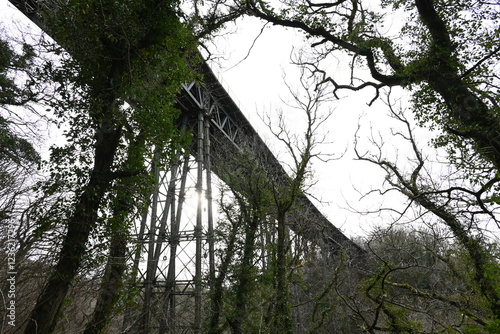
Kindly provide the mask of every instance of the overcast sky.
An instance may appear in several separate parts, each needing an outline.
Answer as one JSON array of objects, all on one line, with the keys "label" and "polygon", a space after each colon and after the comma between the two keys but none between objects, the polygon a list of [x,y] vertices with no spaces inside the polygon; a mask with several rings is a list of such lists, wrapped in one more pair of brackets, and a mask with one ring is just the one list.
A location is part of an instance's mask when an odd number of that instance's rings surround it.
[{"label": "overcast sky", "polygon": [[[397,206],[404,205],[405,199],[398,197],[384,198],[372,196],[361,201],[361,194],[382,184],[385,175],[376,167],[364,162],[354,161],[353,142],[360,116],[363,129],[361,136],[366,137],[372,128],[375,133],[382,130],[392,141],[389,130],[391,122],[387,116],[387,108],[380,100],[369,107],[368,105],[375,92],[369,89],[363,92],[345,92],[340,98],[324,106],[325,114],[330,107],[335,111],[324,127],[329,134],[327,140],[330,144],[321,147],[328,153],[333,153],[338,157],[345,153],[340,159],[324,163],[316,160],[314,167],[316,184],[310,192],[322,202],[312,200],[322,212],[338,227],[350,236],[363,235],[375,225],[383,223],[384,218],[374,215],[366,217],[352,212],[346,208],[350,205],[360,210],[373,209],[390,202]],[[297,112],[287,106],[283,101],[289,101],[288,90],[283,80],[284,73],[289,86],[298,86],[299,72],[296,67],[290,64],[290,55],[304,44],[301,34],[290,29],[272,26],[267,26],[259,37],[263,24],[255,19],[245,19],[227,28],[232,33],[216,40],[218,54],[214,51],[214,56],[219,55],[224,58],[217,61],[213,66],[232,96],[239,104],[241,109],[261,135],[282,160],[286,160],[286,153],[282,148],[276,147],[275,142],[258,114],[275,114],[280,108],[290,120],[289,125],[292,130],[299,131],[301,123],[295,121]],[[345,60],[333,60],[328,74],[338,77],[346,77],[350,71]],[[391,147],[393,143],[388,143],[389,155],[401,155],[398,147]]]}]

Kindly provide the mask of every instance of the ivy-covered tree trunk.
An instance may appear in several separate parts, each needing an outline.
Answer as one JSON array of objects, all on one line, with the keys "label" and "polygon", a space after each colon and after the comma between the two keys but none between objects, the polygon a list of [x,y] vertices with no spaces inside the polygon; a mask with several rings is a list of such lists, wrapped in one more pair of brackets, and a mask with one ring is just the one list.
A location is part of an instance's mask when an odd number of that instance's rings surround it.
[{"label": "ivy-covered tree trunk", "polygon": [[487,252],[482,244],[482,240],[470,234],[467,230],[461,223],[457,217],[444,208],[437,205],[425,194],[416,188],[408,187],[409,192],[413,191],[407,195],[414,196],[416,202],[443,220],[453,233],[454,237],[458,240],[470,257],[472,264],[474,281],[477,283],[477,287],[486,299],[488,306],[496,319],[500,319],[500,298],[498,290],[498,277],[491,274],[492,270],[498,265],[496,259],[491,254]]},{"label": "ivy-covered tree trunk", "polygon": [[287,247],[286,216],[285,212],[279,212],[277,216],[277,244],[276,267],[276,283],[277,289],[276,294],[274,322],[274,330],[277,332],[291,334],[293,333],[292,326],[292,317],[289,302],[289,287],[287,277],[288,270],[287,259]]},{"label": "ivy-covered tree trunk", "polygon": [[234,334],[241,334],[245,333],[243,325],[245,320],[248,315],[247,309],[253,286],[252,282],[255,277],[254,270],[253,271],[255,256],[256,238],[259,224],[263,222],[259,219],[258,213],[259,209],[254,207],[252,216],[250,220],[245,222],[245,238],[243,250],[243,255],[238,273],[235,296],[235,303],[234,312],[229,317],[229,321]]},{"label": "ivy-covered tree trunk", "polygon": [[[59,85],[57,91],[60,95],[53,102],[54,109],[61,122],[70,125],[65,135],[69,143],[58,151],[60,155],[51,161],[52,181],[57,188],[62,182],[75,194],[73,205],[61,209],[67,218],[67,229],[55,267],[37,301],[25,333],[50,333],[54,330],[66,296],[86,254],[86,246],[101,214],[107,206],[113,180],[131,171],[116,171],[128,145],[140,135],[144,137],[137,151],[141,159],[148,159],[154,146],[164,150],[176,131],[174,122],[179,113],[175,105],[175,98],[184,83],[195,79],[191,66],[196,60],[196,42],[191,32],[179,18],[179,2],[175,0],[143,0],[124,3],[118,0],[90,1],[75,0],[68,2],[35,2],[26,7],[24,2],[13,1],[16,6],[29,14],[38,9],[31,17],[65,48],[60,66],[43,67]],[[89,324],[88,331],[96,331],[112,305],[124,271],[123,262],[108,268],[109,279],[104,281],[113,292],[99,302],[94,325]],[[125,234],[117,234],[112,246],[113,255],[120,257],[123,252]],[[143,182],[135,182],[136,190]],[[136,106],[125,105],[125,100]]]},{"label": "ivy-covered tree trunk", "polygon": [[232,221],[231,228],[229,233],[224,255],[222,260],[218,268],[218,274],[213,283],[213,289],[210,302],[211,304],[210,315],[208,321],[207,334],[219,334],[223,332],[223,330],[220,325],[220,320],[222,313],[223,307],[224,287],[224,283],[229,273],[230,264],[234,261],[234,257],[236,249],[237,233],[241,226],[241,220],[236,218],[236,221]]}]

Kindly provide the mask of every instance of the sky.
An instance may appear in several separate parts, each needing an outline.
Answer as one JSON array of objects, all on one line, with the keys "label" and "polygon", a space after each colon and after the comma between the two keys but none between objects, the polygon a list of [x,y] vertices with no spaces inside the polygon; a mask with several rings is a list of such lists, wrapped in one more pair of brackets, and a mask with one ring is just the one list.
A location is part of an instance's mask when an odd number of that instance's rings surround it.
[{"label": "sky", "polygon": [[[279,27],[265,26],[259,20],[246,18],[230,24],[214,42],[209,45],[213,55],[212,68],[244,114],[281,161],[289,160],[287,152],[278,144],[259,115],[277,116],[277,110],[282,110],[286,118],[290,131],[300,134],[304,123],[300,113],[287,105],[290,98],[286,83],[293,88],[298,87],[299,71],[297,67],[290,64],[290,55],[304,44],[302,35],[296,31]],[[334,111],[322,129],[327,144],[321,146],[322,153],[332,154],[337,159],[327,162],[315,161],[312,167],[314,174],[310,191],[312,201],[329,220],[347,235],[351,237],[367,234],[376,224],[383,224],[386,218],[379,215],[366,216],[351,211],[376,209],[389,199],[373,196],[365,198],[362,194],[381,185],[385,175],[376,167],[354,159],[353,144],[358,122],[363,125],[362,137],[367,137],[367,130],[388,132],[390,122],[387,117],[387,109],[381,101],[376,101],[371,107],[367,106],[373,96],[373,90],[362,92],[352,92],[341,95],[341,99],[324,105],[324,112]],[[350,72],[345,59],[339,58],[333,60],[328,70],[329,74],[344,77]],[[17,15],[6,9],[8,0],[0,0],[0,20],[13,23]],[[395,205],[405,205],[402,198],[396,197],[389,200]],[[388,154],[399,155],[398,148],[393,145],[388,150]]]},{"label": "sky", "polygon": [[[370,108],[369,104],[375,91],[369,89],[365,91],[340,93],[340,100],[334,100],[323,106],[325,114],[330,108],[334,111],[322,130],[327,133],[326,142],[321,148],[326,153],[333,153],[337,159],[327,162],[315,161],[313,167],[315,184],[311,189],[312,201],[331,222],[350,237],[365,235],[376,225],[384,224],[385,217],[374,215],[366,216],[352,211],[373,210],[389,200],[399,206],[404,205],[405,200],[398,196],[384,199],[376,195],[362,200],[362,194],[381,185],[385,176],[378,167],[354,159],[354,139],[358,123],[363,124],[362,136],[368,136],[368,130],[385,132],[391,138],[388,132],[390,121],[387,115],[387,108],[381,101],[377,101]],[[290,55],[304,45],[302,35],[294,30],[273,26],[266,26],[261,34],[263,23],[255,19],[244,19],[228,27],[229,33],[216,40],[216,52],[211,53],[215,59],[212,66],[231,96],[239,105],[241,110],[281,161],[287,161],[287,152],[277,145],[266,125],[258,115],[276,115],[278,110],[282,110],[289,121],[290,130],[300,134],[302,123],[297,111],[286,105],[290,98],[285,80],[289,86],[298,87],[299,71],[296,66],[291,64]],[[345,77],[349,72],[348,63],[339,57],[328,69],[330,75]],[[398,148],[394,147],[387,149],[395,155]]]}]

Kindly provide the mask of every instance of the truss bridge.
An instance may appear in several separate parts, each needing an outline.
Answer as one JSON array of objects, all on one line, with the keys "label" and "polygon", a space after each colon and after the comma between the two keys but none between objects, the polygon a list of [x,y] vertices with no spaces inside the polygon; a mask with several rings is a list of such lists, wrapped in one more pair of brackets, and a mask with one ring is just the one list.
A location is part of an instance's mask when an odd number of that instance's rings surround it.
[{"label": "truss bridge", "polygon": [[[278,182],[287,178],[286,172],[243,114],[206,63],[202,63],[199,68],[203,78],[203,84],[193,82],[184,84],[178,99],[178,107],[183,111],[178,125],[186,131],[191,131],[193,135],[192,145],[178,152],[177,158],[171,166],[152,166],[152,172],[156,175],[158,187],[152,194],[149,206],[135,226],[137,248],[131,261],[138,274],[135,286],[140,289],[141,311],[126,310],[124,317],[124,332],[139,327],[142,333],[201,333],[206,301],[206,292],[210,290],[210,283],[217,273],[216,248],[214,233],[216,226],[216,217],[214,203],[218,194],[212,187],[214,177],[228,183],[228,171],[237,172],[238,166],[232,163],[231,158],[246,151],[253,155],[268,173],[269,178]],[[323,257],[333,257],[341,252],[362,253],[361,249],[330,222],[306,196],[298,197],[298,209],[288,219],[287,223],[291,234],[321,251]],[[43,24],[37,14],[38,0],[9,0],[24,14],[43,29]]]}]

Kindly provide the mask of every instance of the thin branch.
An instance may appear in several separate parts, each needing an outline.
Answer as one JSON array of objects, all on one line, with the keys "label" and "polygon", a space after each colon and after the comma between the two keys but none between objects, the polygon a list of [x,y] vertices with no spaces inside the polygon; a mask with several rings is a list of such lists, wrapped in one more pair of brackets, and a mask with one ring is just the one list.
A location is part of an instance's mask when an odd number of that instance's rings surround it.
[{"label": "thin branch", "polygon": [[225,72],[226,72],[236,67],[248,58],[255,45],[257,41],[263,33],[265,28],[266,28],[269,23],[267,21],[262,27],[257,35],[252,42],[252,43],[245,56],[234,65],[224,71]]}]

